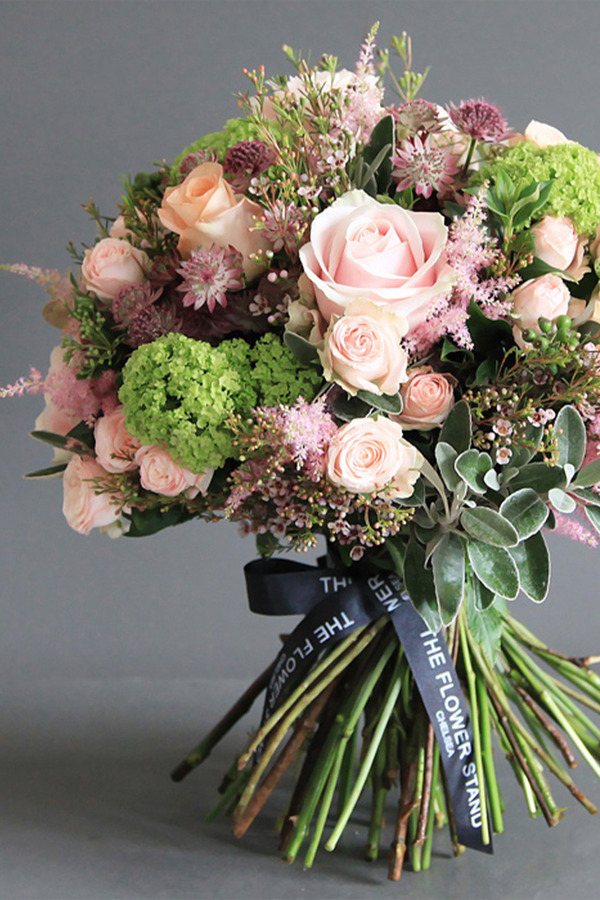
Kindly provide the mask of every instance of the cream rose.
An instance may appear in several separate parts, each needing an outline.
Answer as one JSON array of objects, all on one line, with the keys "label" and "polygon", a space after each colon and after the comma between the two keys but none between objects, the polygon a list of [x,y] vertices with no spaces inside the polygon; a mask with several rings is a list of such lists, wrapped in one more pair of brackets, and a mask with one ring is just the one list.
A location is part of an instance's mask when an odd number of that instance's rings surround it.
[{"label": "cream rose", "polygon": [[323,348],[318,351],[327,381],[334,381],[354,396],[361,389],[377,394],[395,394],[406,379],[407,356],[399,342],[408,330],[406,320],[377,306],[368,300],[356,300],[349,304],[344,315],[340,317],[334,316],[325,335]]},{"label": "cream rose", "polygon": [[107,492],[96,493],[93,482],[96,479],[105,479],[107,473],[94,459],[73,456],[68,464],[63,477],[63,513],[70,527],[81,534],[88,535],[93,528],[110,526],[120,518],[114,495]]},{"label": "cream rose", "polygon": [[81,273],[86,289],[96,294],[101,300],[112,300],[120,290],[128,285],[145,281],[151,265],[149,257],[144,251],[132,246],[128,241],[112,237],[102,239],[93,248],[86,250],[81,269]]},{"label": "cream rose", "polygon": [[575,280],[579,280],[589,269],[583,262],[584,253],[587,240],[585,236],[578,235],[570,218],[566,217],[554,217],[549,215],[542,218],[532,229],[534,240],[535,254],[538,258],[557,269],[565,272]]},{"label": "cream rose", "polygon": [[140,445],[138,441],[130,435],[125,426],[125,415],[123,407],[119,407],[112,412],[98,419],[95,425],[95,450],[97,459],[101,466],[107,471],[115,474],[134,471],[138,467],[135,458],[135,454]]},{"label": "cream rose", "polygon": [[561,315],[567,315],[569,310],[570,294],[562,279],[555,275],[549,274],[538,278],[530,280],[519,286],[512,294],[513,308],[512,315],[518,322],[518,326],[513,327],[513,335],[518,346],[523,348],[527,345],[522,336],[522,330],[532,329],[540,334],[538,319],[542,317],[553,321]]},{"label": "cream rose", "polygon": [[454,394],[454,388],[457,383],[457,379],[449,373],[435,372],[431,366],[419,366],[408,371],[408,379],[400,390],[403,401],[403,409],[401,414],[394,418],[405,430],[418,429],[422,431],[427,431],[442,425],[455,403]]},{"label": "cream rose", "polygon": [[156,445],[139,447],[135,457],[136,462],[139,466],[140,482],[144,489],[164,496],[175,497],[185,493],[188,499],[193,499],[200,493],[206,493],[215,470],[208,469],[200,475],[178,465],[167,451]]},{"label": "cream rose", "polygon": [[379,203],[362,191],[355,190],[344,195],[313,219],[309,243],[300,250],[300,257],[305,272],[313,284],[317,303],[327,322],[333,314],[341,315],[350,302],[360,298],[367,299],[407,319],[409,330],[424,322],[433,299],[450,288],[455,276],[446,261],[444,250],[447,239],[447,229],[440,213],[410,212],[396,205]]},{"label": "cream rose", "polygon": [[256,219],[263,215],[262,207],[244,196],[236,195],[223,177],[223,168],[220,164],[208,162],[194,168],[180,185],[167,188],[158,215],[164,227],[180,235],[178,249],[184,259],[188,259],[192,251],[201,247],[209,249],[214,245],[227,248],[232,245],[243,257],[243,266],[246,277],[251,279],[264,270],[266,265],[253,257],[269,247],[262,231],[256,228]]},{"label": "cream rose", "polygon": [[533,143],[539,148],[544,149],[549,146],[565,143],[572,143],[560,130],[548,124],[532,120],[525,129],[524,135],[525,139]]},{"label": "cream rose", "polygon": [[409,497],[413,492],[413,486],[419,476],[423,458],[417,449],[403,438],[401,425],[381,416],[376,418],[365,418],[355,419],[341,427],[329,446],[326,462],[326,474],[332,482],[353,493],[372,494],[386,489],[395,497]]}]

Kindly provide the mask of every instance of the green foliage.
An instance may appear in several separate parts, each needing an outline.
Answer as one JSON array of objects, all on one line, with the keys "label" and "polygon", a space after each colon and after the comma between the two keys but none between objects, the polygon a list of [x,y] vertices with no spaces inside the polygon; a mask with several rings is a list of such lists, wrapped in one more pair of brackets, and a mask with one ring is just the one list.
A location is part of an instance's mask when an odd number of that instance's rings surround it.
[{"label": "green foliage", "polygon": [[490,661],[494,663],[500,644],[506,613],[506,604],[502,598],[497,597],[485,609],[481,609],[476,606],[477,591],[472,590],[466,606],[467,610],[467,624],[474,638],[478,643]]},{"label": "green foliage", "polygon": [[519,578],[517,566],[508,550],[503,547],[493,546],[471,538],[467,545],[468,557],[474,572],[478,579],[493,593],[510,600],[515,599],[519,591]]},{"label": "green foliage", "polygon": [[372,131],[369,143],[357,158],[353,178],[355,187],[363,190],[374,198],[379,194],[387,194],[391,181],[392,168],[391,157],[394,151],[395,133],[395,127],[393,117],[389,115],[380,120]]},{"label": "green foliage", "polygon": [[559,412],[555,420],[554,431],[556,437],[558,456],[556,461],[558,465],[563,467],[569,463],[576,469],[579,469],[585,456],[586,444],[586,435],[585,426],[581,416],[573,406],[565,406]]},{"label": "green foliage", "polygon": [[468,404],[464,401],[459,401],[452,409],[445,421],[439,436],[439,441],[446,443],[455,449],[457,453],[461,453],[470,447],[472,427],[470,410]]},{"label": "green foliage", "polygon": [[456,533],[448,532],[443,536],[434,549],[431,559],[435,588],[442,624],[447,627],[454,620],[463,601],[465,581],[465,551],[463,541]]},{"label": "green foliage", "polygon": [[434,580],[432,570],[425,567],[425,549],[418,541],[411,540],[408,544],[404,564],[404,580],[406,589],[415,608],[433,633],[439,632],[442,626],[442,622],[437,602]]},{"label": "green foliage", "polygon": [[191,519],[194,515],[181,506],[172,506],[165,510],[155,507],[143,510],[133,508],[130,514],[126,515],[130,522],[130,529],[125,533],[127,537],[144,537],[157,533],[166,528],[180,524]]},{"label": "green foliage", "polygon": [[[222,163],[226,152],[231,147],[242,141],[250,141],[260,139],[260,129],[251,121],[244,118],[234,118],[228,120],[221,131],[205,135],[188,146],[175,158],[172,168],[172,173],[178,173],[181,162],[190,154],[201,152],[214,152]],[[274,128],[276,123],[272,123]]]},{"label": "green foliage", "polygon": [[508,550],[518,568],[521,588],[528,597],[536,602],[542,602],[546,597],[549,589],[550,571],[550,557],[546,542],[542,534],[538,532],[517,546]]},{"label": "green foliage", "polygon": [[475,537],[478,541],[494,547],[503,547],[507,548],[517,546],[519,539],[518,533],[511,523],[499,513],[487,507],[466,508],[461,515],[461,524],[467,533]]}]

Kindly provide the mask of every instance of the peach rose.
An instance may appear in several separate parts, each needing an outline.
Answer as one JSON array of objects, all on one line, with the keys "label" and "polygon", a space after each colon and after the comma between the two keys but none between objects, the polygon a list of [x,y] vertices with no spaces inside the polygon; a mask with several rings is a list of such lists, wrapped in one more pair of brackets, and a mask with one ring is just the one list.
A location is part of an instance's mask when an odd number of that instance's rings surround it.
[{"label": "peach rose", "polygon": [[243,256],[243,266],[246,277],[251,280],[264,269],[265,265],[253,257],[269,247],[262,231],[256,229],[256,219],[263,215],[263,207],[243,196],[236,195],[223,177],[223,168],[219,163],[206,162],[193,169],[181,184],[166,189],[158,215],[164,227],[180,235],[178,249],[184,259],[189,258],[192,251],[201,247],[209,249],[214,245],[227,248],[231,246]]},{"label": "peach rose", "polygon": [[196,474],[178,465],[167,451],[157,445],[141,446],[136,453],[135,459],[140,471],[140,483],[144,489],[164,496],[175,497],[185,493],[189,500],[196,497],[198,493],[206,493],[215,470],[207,469],[203,474]]},{"label": "peach rose", "polygon": [[407,330],[406,320],[377,306],[368,300],[356,300],[349,304],[344,315],[340,317],[333,316],[322,347],[319,353],[326,380],[335,382],[354,396],[360,389],[377,394],[396,394],[402,382],[406,380],[407,357],[399,342]]},{"label": "peach rose", "polygon": [[548,215],[542,218],[532,229],[534,239],[535,255],[547,264],[567,273],[575,280],[579,280],[590,269],[582,263],[587,240],[585,236],[578,235],[570,218],[566,217],[555,217]]},{"label": "peach rose", "polygon": [[565,143],[573,143],[558,129],[548,124],[532,120],[525,129],[524,135],[525,139],[533,143],[542,150],[549,146]]},{"label": "peach rose", "polygon": [[73,456],[68,464],[63,476],[63,512],[70,527],[82,534],[87,535],[93,528],[110,526],[120,518],[114,495],[107,492],[97,493],[94,488],[93,479],[105,479],[107,473],[92,457]]},{"label": "peach rose", "polygon": [[404,317],[411,329],[425,321],[433,299],[450,288],[454,280],[454,273],[446,261],[444,250],[447,239],[447,229],[440,213],[412,212],[393,204],[380,203],[362,191],[354,190],[343,195],[313,220],[309,243],[300,249],[300,257],[305,272],[313,283],[317,304],[327,322],[333,314],[341,315],[352,300],[363,298]]},{"label": "peach rose", "polygon": [[144,251],[132,246],[128,241],[111,237],[100,240],[93,248],[86,250],[81,269],[81,273],[86,289],[96,294],[101,300],[113,300],[121,289],[131,284],[144,282],[151,267],[150,259]]},{"label": "peach rose", "polygon": [[518,326],[513,327],[513,335],[518,346],[523,348],[527,345],[522,336],[522,330],[532,329],[540,334],[538,319],[543,317],[553,321],[561,315],[567,315],[571,296],[562,279],[555,275],[549,274],[538,278],[529,280],[518,287],[512,294],[513,308],[512,315],[518,322]]},{"label": "peach rose", "polygon": [[125,415],[122,406],[98,419],[95,425],[95,449],[97,460],[106,471],[116,474],[133,471],[138,468],[135,459],[135,454],[140,445],[138,441],[130,435],[125,426]]},{"label": "peach rose", "polygon": [[380,416],[375,418],[357,418],[341,427],[330,444],[326,461],[326,469],[329,479],[349,492],[371,494],[387,489],[393,497],[410,497],[413,492],[413,486],[419,476],[423,458],[417,449],[402,437],[402,427],[389,419]]},{"label": "peach rose", "polygon": [[400,391],[403,401],[403,409],[401,414],[393,418],[406,430],[417,429],[423,431],[428,431],[440,426],[444,422],[455,402],[454,395],[454,387],[457,383],[457,379],[449,373],[435,372],[431,366],[420,366],[409,370],[407,382],[401,387]]}]

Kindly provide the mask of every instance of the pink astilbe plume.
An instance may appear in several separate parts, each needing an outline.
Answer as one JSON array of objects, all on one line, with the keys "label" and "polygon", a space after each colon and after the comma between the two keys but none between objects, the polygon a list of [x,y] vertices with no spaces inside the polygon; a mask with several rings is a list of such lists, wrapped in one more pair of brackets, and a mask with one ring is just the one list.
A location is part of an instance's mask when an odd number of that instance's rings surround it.
[{"label": "pink astilbe plume", "polygon": [[485,186],[471,198],[464,214],[451,223],[445,257],[455,273],[456,279],[453,289],[437,298],[426,321],[414,331],[406,343],[413,354],[421,354],[427,351],[447,333],[459,346],[469,350],[472,346],[472,341],[467,328],[468,308],[471,301],[475,302],[489,319],[497,319],[509,313],[511,306],[506,296],[519,282],[519,276],[502,277],[490,275],[482,277],[482,272],[499,260],[500,250],[485,228]]},{"label": "pink astilbe plume", "polygon": [[97,379],[77,379],[77,371],[76,358],[69,364],[55,351],[56,357],[53,353],[51,368],[45,381],[43,389],[57,409],[91,425],[100,412],[107,414],[113,411],[118,405],[116,374],[113,370],[104,371]]},{"label": "pink astilbe plume", "polygon": [[599,545],[598,537],[589,530],[575,514],[565,515],[555,511],[556,526],[554,533],[562,535],[595,548]]},{"label": "pink astilbe plume", "polygon": [[7,271],[25,277],[38,283],[55,299],[68,304],[72,297],[72,285],[69,273],[63,274],[54,269],[42,269],[38,267],[19,263],[15,264],[4,264],[0,265],[0,270]]},{"label": "pink astilbe plume", "polygon": [[10,384],[3,388],[0,388],[0,398],[15,397],[20,397],[27,393],[32,394],[37,394],[45,391],[45,384],[41,374],[38,370],[32,367],[28,378],[24,376],[20,377],[14,384]]}]

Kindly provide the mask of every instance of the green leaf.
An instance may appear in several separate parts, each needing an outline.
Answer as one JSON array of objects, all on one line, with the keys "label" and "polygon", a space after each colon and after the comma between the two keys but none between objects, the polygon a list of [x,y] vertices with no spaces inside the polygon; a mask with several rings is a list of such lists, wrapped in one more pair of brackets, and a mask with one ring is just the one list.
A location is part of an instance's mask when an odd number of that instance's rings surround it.
[{"label": "green leaf", "polygon": [[378,193],[387,193],[391,181],[392,167],[391,158],[395,142],[395,126],[393,117],[389,114],[379,121],[371,133],[369,142],[362,152],[362,156],[367,166],[372,167],[374,163],[376,185]]},{"label": "green leaf", "polygon": [[544,494],[556,487],[562,487],[566,485],[566,481],[564,472],[560,466],[550,466],[542,462],[536,463],[534,462],[524,466],[511,482],[512,489],[518,489],[522,487],[528,487],[540,494]]},{"label": "green leaf", "polygon": [[486,384],[493,383],[498,372],[499,364],[498,360],[488,356],[477,368],[475,376],[475,385],[479,386]]},{"label": "green leaf", "polygon": [[431,559],[436,593],[443,626],[448,626],[454,621],[464,597],[465,561],[465,553],[463,541],[456,533],[450,532],[443,535],[434,550]]},{"label": "green leaf", "polygon": [[344,421],[350,421],[356,418],[363,418],[369,415],[371,409],[370,405],[356,397],[350,397],[343,392],[341,390],[334,398],[331,404],[331,409],[334,416]]},{"label": "green leaf", "polygon": [[436,633],[440,631],[442,624],[437,602],[433,574],[431,569],[425,569],[425,550],[423,546],[412,539],[408,545],[404,565],[404,581],[406,589],[416,610],[421,616],[432,633]]},{"label": "green leaf", "polygon": [[471,587],[474,605],[477,610],[483,611],[489,608],[494,602],[497,596],[485,586],[477,577],[472,575]]},{"label": "green leaf", "polygon": [[511,495],[501,504],[499,513],[514,526],[521,541],[525,540],[539,531],[547,519],[549,510],[547,506],[531,488],[522,488]]},{"label": "green leaf", "polygon": [[469,315],[467,326],[477,352],[486,357],[498,358],[503,352],[503,347],[511,347],[514,343],[511,325],[503,319],[490,320],[477,304],[471,301],[468,308]]},{"label": "green leaf", "polygon": [[388,395],[384,394],[380,395],[364,390],[359,390],[356,396],[361,400],[373,407],[390,414],[397,415],[402,412],[403,404],[402,399],[399,393],[392,395]]},{"label": "green leaf", "polygon": [[517,566],[519,574],[521,588],[526,595],[535,602],[542,602],[548,594],[550,579],[550,557],[546,542],[542,534],[539,532],[509,551],[510,554]]},{"label": "green leaf", "polygon": [[585,427],[582,417],[573,406],[564,406],[558,414],[554,426],[554,434],[557,440],[558,456],[557,463],[560,467],[570,462],[577,470],[581,467],[585,455],[586,445],[586,434]]},{"label": "green leaf", "polygon": [[506,604],[502,598],[497,597],[492,605],[484,610],[478,610],[473,602],[467,603],[467,624],[473,636],[491,662],[495,663],[506,616]]},{"label": "green leaf", "polygon": [[57,475],[61,474],[67,468],[67,463],[63,463],[48,467],[23,475],[23,478],[28,479],[40,479],[53,478]]},{"label": "green leaf", "polygon": [[510,463],[511,467],[520,468],[528,463],[538,450],[544,431],[544,427],[530,424],[527,427],[523,435],[523,442],[531,446],[525,446],[513,445],[513,453]]},{"label": "green leaf", "polygon": [[517,567],[510,554],[505,548],[492,546],[472,539],[467,543],[467,549],[469,560],[478,579],[492,592],[509,600],[515,599],[519,591],[519,579]]},{"label": "green leaf", "polygon": [[400,579],[404,581],[404,552],[406,548],[404,544],[400,544],[395,541],[394,538],[386,538],[385,545],[387,550],[391,558],[393,564],[394,570]]},{"label": "green leaf", "polygon": [[418,507],[424,505],[425,495],[425,486],[423,480],[419,478],[415,483],[413,487],[413,492],[409,497],[403,498],[395,498],[394,503],[397,505],[405,507]]},{"label": "green leaf", "polygon": [[193,518],[193,515],[189,513],[184,509],[180,507],[173,507],[164,511],[158,508],[150,509],[143,511],[133,508],[131,514],[126,516],[131,522],[131,528],[125,533],[127,537],[141,537],[154,534],[168,527],[176,525]]},{"label": "green leaf", "polygon": [[488,453],[481,453],[475,449],[471,449],[460,454],[456,460],[455,465],[456,470],[461,477],[468,485],[472,491],[478,494],[485,494],[487,487],[483,477],[492,469],[492,460]]},{"label": "green leaf", "polygon": [[465,530],[479,541],[495,547],[509,547],[516,546],[519,541],[519,536],[514,526],[499,513],[491,509],[477,507],[473,509],[465,509],[462,513],[460,518],[461,524]]},{"label": "green leaf", "polygon": [[462,400],[454,405],[444,423],[439,436],[439,442],[450,444],[458,453],[461,453],[469,448],[471,441],[471,430],[472,430],[470,409],[466,401]]},{"label": "green leaf", "polygon": [[600,458],[598,458],[589,463],[582,468],[580,470],[573,482],[573,487],[580,488],[592,487],[600,482]]},{"label": "green leaf", "polygon": [[68,435],[66,436],[43,430],[35,430],[29,433],[33,438],[56,448],[67,450],[82,455],[94,455],[87,444]]},{"label": "green leaf", "polygon": [[284,335],[283,339],[286,346],[298,361],[302,365],[309,366],[315,362],[319,362],[319,358],[317,349],[309,341],[297,334],[287,331]]},{"label": "green leaf", "polygon": [[460,483],[460,478],[455,469],[454,463],[458,455],[456,450],[450,444],[440,441],[435,448],[435,456],[437,464],[445,484],[449,491],[454,492]]},{"label": "green leaf", "polygon": [[587,504],[591,504],[593,506],[600,507],[600,495],[594,491],[587,488],[580,488],[574,489],[571,485],[569,488],[569,493]]}]

